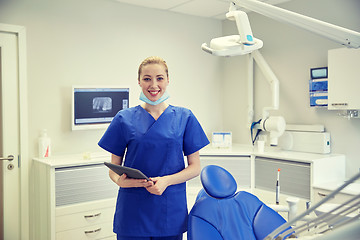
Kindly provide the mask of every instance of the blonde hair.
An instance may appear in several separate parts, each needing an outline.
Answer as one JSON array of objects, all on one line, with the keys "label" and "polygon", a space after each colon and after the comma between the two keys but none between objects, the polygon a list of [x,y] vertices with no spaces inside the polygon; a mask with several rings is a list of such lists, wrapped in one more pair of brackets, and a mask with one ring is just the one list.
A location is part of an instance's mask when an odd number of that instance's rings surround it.
[{"label": "blonde hair", "polygon": [[168,78],[168,67],[165,61],[161,58],[157,56],[152,56],[143,60],[139,67],[138,72],[138,80],[140,80],[141,70],[142,72],[143,67],[144,67],[149,64],[160,64],[164,66],[165,67],[165,71]]}]

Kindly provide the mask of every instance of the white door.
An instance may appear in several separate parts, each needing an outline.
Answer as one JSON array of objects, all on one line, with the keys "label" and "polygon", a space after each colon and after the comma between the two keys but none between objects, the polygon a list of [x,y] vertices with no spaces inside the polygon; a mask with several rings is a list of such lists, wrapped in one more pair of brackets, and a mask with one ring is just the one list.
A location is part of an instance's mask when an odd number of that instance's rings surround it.
[{"label": "white door", "polygon": [[18,46],[17,35],[13,33],[5,33],[0,30],[0,91],[1,102],[0,107],[0,158],[6,158],[10,155],[14,156],[13,161],[5,160],[0,161],[1,168],[0,175],[2,193],[0,193],[0,201],[2,204],[0,212],[1,216],[0,239],[9,240],[20,240],[21,227],[20,214],[20,171],[18,159],[20,147],[19,95]]}]

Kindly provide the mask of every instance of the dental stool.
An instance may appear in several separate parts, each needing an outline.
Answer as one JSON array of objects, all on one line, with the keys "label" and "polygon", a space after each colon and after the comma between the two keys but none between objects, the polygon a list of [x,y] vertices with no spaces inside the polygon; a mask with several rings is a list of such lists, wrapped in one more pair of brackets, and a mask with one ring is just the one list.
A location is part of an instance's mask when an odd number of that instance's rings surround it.
[{"label": "dental stool", "polygon": [[198,194],[196,201],[189,215],[187,239],[192,240],[262,240],[275,229],[286,222],[277,212],[267,206],[255,196],[247,192],[243,191],[235,193],[237,189],[237,185],[235,180],[231,174],[223,168],[215,165],[210,165],[203,168],[200,176],[203,187]]}]

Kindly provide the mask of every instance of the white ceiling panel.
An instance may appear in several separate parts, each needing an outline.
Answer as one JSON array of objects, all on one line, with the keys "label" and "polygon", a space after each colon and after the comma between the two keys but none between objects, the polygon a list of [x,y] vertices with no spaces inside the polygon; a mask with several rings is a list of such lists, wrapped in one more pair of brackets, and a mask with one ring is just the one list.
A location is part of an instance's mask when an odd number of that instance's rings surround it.
[{"label": "white ceiling panel", "polygon": [[194,0],[189,2],[170,9],[169,10],[180,13],[198,16],[207,17],[213,17],[222,14],[224,14],[224,19],[225,17],[225,13],[228,12],[229,6],[229,2],[226,2],[218,0]]},{"label": "white ceiling panel", "polygon": [[191,0],[116,0],[116,1],[129,4],[134,5],[151,8],[161,9],[166,10],[172,8],[190,1],[193,1]]},{"label": "white ceiling panel", "polygon": [[[206,17],[217,19],[225,19],[226,12],[228,12],[230,0],[113,0],[120,2],[139,6],[170,11],[185,14],[197,16]],[[259,0],[273,5],[289,1],[291,0]],[[245,9],[241,9],[246,11]]]}]

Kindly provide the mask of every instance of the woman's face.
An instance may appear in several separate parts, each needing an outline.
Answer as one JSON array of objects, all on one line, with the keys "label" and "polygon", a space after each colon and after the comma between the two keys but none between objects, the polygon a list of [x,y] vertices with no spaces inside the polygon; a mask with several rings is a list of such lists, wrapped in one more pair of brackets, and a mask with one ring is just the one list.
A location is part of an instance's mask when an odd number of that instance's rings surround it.
[{"label": "woman's face", "polygon": [[169,83],[169,80],[166,73],[165,68],[162,64],[149,64],[142,67],[140,78],[139,81],[139,86],[141,87],[144,94],[149,100],[153,101],[157,101],[164,93]]}]

